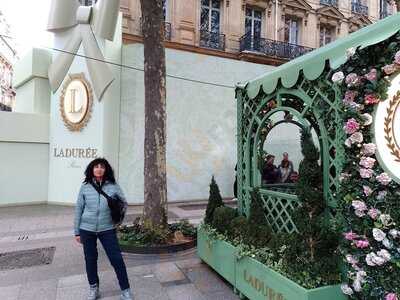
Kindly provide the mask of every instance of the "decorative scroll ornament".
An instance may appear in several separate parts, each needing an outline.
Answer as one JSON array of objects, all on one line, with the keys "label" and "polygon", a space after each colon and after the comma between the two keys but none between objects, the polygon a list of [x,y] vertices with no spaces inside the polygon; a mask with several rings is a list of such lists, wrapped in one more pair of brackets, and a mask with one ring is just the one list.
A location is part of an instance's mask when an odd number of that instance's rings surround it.
[{"label": "decorative scroll ornament", "polygon": [[112,72],[104,61],[104,57],[98,44],[97,38],[113,40],[120,4],[120,0],[99,0],[94,7],[86,6],[80,6],[78,0],[52,0],[48,23],[47,30],[56,34],[66,34],[70,37],[68,41],[50,66],[48,72],[51,89],[54,92],[59,88],[66,75],[82,42],[88,70],[93,86],[94,92],[99,101],[100,101],[104,93],[114,79]]},{"label": "decorative scroll ornament", "polygon": [[387,143],[387,147],[390,149],[390,153],[394,158],[396,162],[400,162],[400,145],[399,145],[395,135],[394,134],[394,128],[395,114],[397,110],[400,103],[400,91],[389,101],[389,106],[386,111],[386,115],[384,121],[384,126],[385,138]]}]

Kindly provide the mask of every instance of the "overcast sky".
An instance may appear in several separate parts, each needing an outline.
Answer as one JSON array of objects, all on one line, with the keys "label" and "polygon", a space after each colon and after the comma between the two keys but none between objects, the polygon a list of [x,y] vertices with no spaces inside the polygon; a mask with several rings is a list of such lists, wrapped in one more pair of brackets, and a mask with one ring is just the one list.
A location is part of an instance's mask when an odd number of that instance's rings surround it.
[{"label": "overcast sky", "polygon": [[52,46],[52,34],[47,32],[46,28],[50,4],[50,0],[0,0],[0,9],[10,25],[17,46],[18,56],[20,57],[31,48],[34,47]]}]

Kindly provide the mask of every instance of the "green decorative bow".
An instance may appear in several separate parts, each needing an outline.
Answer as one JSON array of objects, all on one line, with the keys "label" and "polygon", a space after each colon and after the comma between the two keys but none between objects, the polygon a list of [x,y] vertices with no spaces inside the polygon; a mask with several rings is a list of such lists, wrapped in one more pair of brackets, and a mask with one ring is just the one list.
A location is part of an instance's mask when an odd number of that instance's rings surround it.
[{"label": "green decorative bow", "polygon": [[99,0],[94,7],[86,6],[80,6],[78,0],[52,0],[47,30],[56,34],[69,35],[68,41],[49,67],[48,74],[51,88],[54,93],[59,88],[66,75],[82,42],[88,70],[92,83],[94,92],[99,101],[108,87],[114,80],[113,74],[108,66],[104,61],[104,57],[98,44],[97,38],[113,40],[118,16],[120,0]]}]

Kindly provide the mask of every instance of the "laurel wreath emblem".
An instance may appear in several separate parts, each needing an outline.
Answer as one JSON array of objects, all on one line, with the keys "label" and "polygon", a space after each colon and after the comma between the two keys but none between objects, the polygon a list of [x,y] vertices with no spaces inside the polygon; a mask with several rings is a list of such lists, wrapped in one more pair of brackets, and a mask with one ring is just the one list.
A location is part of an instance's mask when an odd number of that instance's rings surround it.
[{"label": "laurel wreath emblem", "polygon": [[398,106],[399,106],[400,102],[400,91],[398,91],[396,95],[390,100],[389,105],[389,106],[386,111],[387,113],[386,117],[384,119],[384,128],[385,138],[387,142],[387,145],[390,150],[391,156],[392,154],[395,158],[395,162],[400,162],[400,148],[393,133],[394,127],[394,116]]}]

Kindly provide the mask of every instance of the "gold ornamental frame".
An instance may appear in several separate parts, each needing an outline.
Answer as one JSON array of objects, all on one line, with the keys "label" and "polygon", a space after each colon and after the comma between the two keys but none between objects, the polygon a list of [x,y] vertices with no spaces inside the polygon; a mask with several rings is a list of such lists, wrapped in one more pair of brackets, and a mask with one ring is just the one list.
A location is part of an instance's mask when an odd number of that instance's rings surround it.
[{"label": "gold ornamental frame", "polygon": [[[93,104],[93,91],[90,84],[83,73],[79,73],[75,74],[69,74],[67,79],[63,85],[60,98],[60,105],[59,109],[61,114],[61,116],[65,125],[70,131],[74,132],[81,131],[86,126],[89,121],[91,117]],[[71,122],[66,115],[64,109],[65,97],[66,91],[70,83],[75,80],[79,80],[84,86],[86,90],[87,94],[87,106],[84,115],[81,120],[77,123]]]}]

